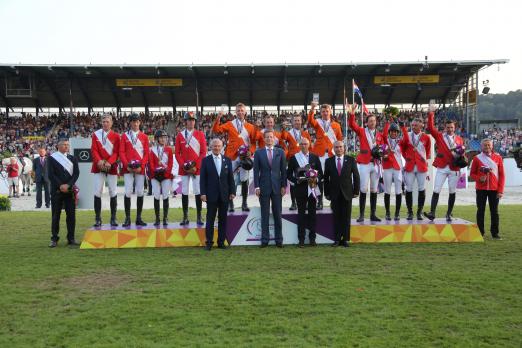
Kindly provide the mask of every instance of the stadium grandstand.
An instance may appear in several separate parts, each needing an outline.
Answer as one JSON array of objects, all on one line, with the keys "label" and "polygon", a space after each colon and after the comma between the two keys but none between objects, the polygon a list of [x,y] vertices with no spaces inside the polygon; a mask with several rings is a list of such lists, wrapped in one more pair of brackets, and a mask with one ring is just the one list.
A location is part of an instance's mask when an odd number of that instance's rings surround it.
[{"label": "stadium grandstand", "polygon": [[[436,120],[440,125],[447,119],[455,120],[459,123],[458,133],[467,139],[469,149],[479,149],[481,137],[488,136],[494,138],[496,150],[505,155],[522,141],[522,135],[519,126],[506,129],[493,124],[480,126],[478,118],[479,71],[493,65],[506,64],[508,60],[470,61],[445,61],[433,62],[425,60],[416,62],[320,64],[183,65],[36,65],[0,64],[0,151],[15,154],[32,154],[41,143],[51,147],[59,136],[86,137],[100,126],[100,114],[111,113],[115,121],[114,129],[120,131],[128,128],[127,116],[133,112],[140,113],[145,133],[152,135],[155,129],[166,129],[173,139],[182,126],[182,112],[189,110],[199,112],[198,127],[209,137],[212,122],[220,108],[226,108],[226,117],[232,117],[235,103],[242,101],[249,107],[249,121],[261,127],[263,116],[274,115],[280,128],[285,127],[294,114],[305,116],[313,94],[318,92],[321,103],[332,104],[335,118],[344,126],[344,100],[353,101],[352,81],[356,82],[369,109],[383,122],[383,114],[391,105],[399,111],[398,118],[407,121],[419,116],[423,117],[427,105],[431,100],[440,105]],[[361,103],[357,96],[354,102]]]}]

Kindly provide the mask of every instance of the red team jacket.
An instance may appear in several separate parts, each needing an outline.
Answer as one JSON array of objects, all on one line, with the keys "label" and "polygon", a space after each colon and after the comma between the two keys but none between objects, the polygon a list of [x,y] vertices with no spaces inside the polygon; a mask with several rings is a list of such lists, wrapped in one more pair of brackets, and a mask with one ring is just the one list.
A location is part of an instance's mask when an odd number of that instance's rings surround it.
[{"label": "red team jacket", "polygon": [[[407,129],[403,126],[401,129],[403,134],[403,140],[401,144],[401,148],[405,162],[404,170],[407,172],[413,172],[416,165],[417,167],[417,171],[422,173],[427,172],[428,168],[427,160],[431,158],[431,137],[423,132],[420,132],[420,139],[416,138],[415,145],[412,138],[412,134],[408,133]],[[424,150],[426,158],[421,154]]]},{"label": "red team jacket", "polygon": [[[122,164],[122,174],[128,173],[127,167],[130,161],[135,160],[140,160],[142,163],[142,170],[140,174],[145,175],[145,166],[148,162],[149,150],[149,138],[144,133],[140,131],[137,136],[136,145],[134,146],[131,139],[130,130],[121,135],[120,141],[119,154],[120,160]],[[143,156],[139,155],[142,151]]]},{"label": "red team jacket", "polygon": [[[402,166],[402,145],[405,140],[398,137],[396,139],[396,145],[394,151],[392,151],[391,144],[392,143],[391,138],[388,137],[388,132],[390,124],[386,121],[382,135],[383,137],[383,143],[388,145],[387,157],[382,158],[382,165],[383,169],[391,169],[400,170]],[[401,163],[398,163],[400,159]]]},{"label": "red team jacket", "polygon": [[[112,166],[108,174],[114,175],[118,175],[118,168],[115,164],[117,160],[119,155],[120,135],[117,133],[111,130],[109,132],[106,139],[101,139],[103,138],[102,131],[104,130],[100,129],[92,134],[91,154],[93,161],[91,173],[100,173],[97,163],[101,160],[107,160]],[[106,141],[104,146],[104,140]]]},{"label": "red team jacket", "polygon": [[[355,114],[351,114],[349,118],[349,126],[357,135],[359,139],[360,145],[360,152],[356,159],[359,164],[367,164],[371,162],[372,158],[370,146],[366,136],[365,128],[359,126],[355,119]],[[383,144],[383,137],[381,133],[376,130],[375,137],[375,141],[377,145]]]},{"label": "red team jacket", "polygon": [[[449,149],[444,140],[444,134],[438,131],[434,124],[434,113],[430,112],[428,115],[428,123],[427,128],[435,140],[437,148],[436,153],[437,151],[436,157],[432,165],[438,168],[445,168],[447,165],[453,171],[460,171],[460,168],[452,165],[454,158],[452,151]],[[454,135],[454,141],[455,145],[463,145],[463,141],[461,137]]]},{"label": "red team jacket", "polygon": [[[172,173],[173,163],[173,154],[172,150],[170,146],[164,146],[158,149],[158,145],[150,147],[149,160],[148,162],[149,166],[149,174],[150,178],[154,178],[154,174],[157,167],[162,166],[166,167],[165,172],[164,179],[172,179],[173,177]],[[158,155],[161,155],[162,159],[159,159]]]},{"label": "red team jacket", "polygon": [[[489,157],[485,154],[481,153],[474,157],[471,165],[470,176],[476,181],[476,190],[491,190],[496,191],[499,193],[504,193],[505,176],[502,157],[494,152]],[[481,172],[481,167],[487,167],[492,170],[488,173]],[[485,175],[488,177],[484,183],[480,182],[480,177]]]},{"label": "red team jacket", "polygon": [[[204,133],[201,131],[194,129],[192,137],[187,134],[189,139],[186,139],[185,134],[186,134],[185,130],[178,132],[175,142],[175,156],[178,163],[179,168],[178,175],[187,175],[183,169],[184,163],[190,161],[196,161],[196,171],[195,176],[200,174],[201,163],[202,159],[206,156],[207,152],[207,148],[206,139]],[[199,144],[199,153],[196,153],[193,147],[186,142],[188,141],[192,142],[196,139]]]}]

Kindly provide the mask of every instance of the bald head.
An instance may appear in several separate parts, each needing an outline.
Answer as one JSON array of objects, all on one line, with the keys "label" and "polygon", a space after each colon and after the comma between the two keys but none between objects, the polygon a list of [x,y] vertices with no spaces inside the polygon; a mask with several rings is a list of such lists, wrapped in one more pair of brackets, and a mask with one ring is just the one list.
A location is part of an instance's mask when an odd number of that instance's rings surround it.
[{"label": "bald head", "polygon": [[299,142],[299,145],[301,150],[304,154],[308,154],[309,150],[310,144],[309,140],[306,138],[302,137]]}]

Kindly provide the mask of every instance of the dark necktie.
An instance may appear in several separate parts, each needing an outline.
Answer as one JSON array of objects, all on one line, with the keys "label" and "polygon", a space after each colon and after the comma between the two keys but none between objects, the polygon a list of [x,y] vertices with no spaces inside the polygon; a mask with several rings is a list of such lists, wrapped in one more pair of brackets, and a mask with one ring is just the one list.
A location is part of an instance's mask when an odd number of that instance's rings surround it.
[{"label": "dark necktie", "polygon": [[341,163],[341,158],[338,157],[337,160],[337,168],[338,174],[340,177],[342,168]]}]

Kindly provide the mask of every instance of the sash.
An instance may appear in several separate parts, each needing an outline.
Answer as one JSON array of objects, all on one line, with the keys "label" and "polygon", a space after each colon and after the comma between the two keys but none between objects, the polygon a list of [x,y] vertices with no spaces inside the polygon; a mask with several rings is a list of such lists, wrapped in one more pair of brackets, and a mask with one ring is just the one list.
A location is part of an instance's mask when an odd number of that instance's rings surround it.
[{"label": "sash", "polygon": [[[296,159],[300,167],[305,167],[308,163],[309,165],[309,161],[306,157],[302,152],[298,152],[295,156]],[[320,191],[317,190],[317,187],[311,188],[308,184],[308,196],[312,195],[315,198],[320,195]]]},{"label": "sash", "polygon": [[446,145],[448,149],[448,150],[452,151],[455,147],[456,144],[454,139],[455,137],[455,135],[453,135],[453,139],[446,133],[444,133],[443,138],[444,138],[444,142]]},{"label": "sash", "polygon": [[110,156],[112,156],[113,152],[113,145],[108,138],[108,136],[110,133],[110,129],[104,137],[104,133],[103,129],[99,129],[94,133],[102,145],[104,149],[108,154]]},{"label": "sash", "polygon": [[376,144],[376,140],[377,130],[375,130],[375,134],[374,137],[367,127],[366,126],[365,131],[365,133],[368,144],[369,144],[370,150],[372,150]]},{"label": "sash", "polygon": [[488,156],[482,152],[478,155],[477,156],[482,163],[486,166],[490,168],[492,172],[498,180],[498,166],[496,162],[489,156]]},{"label": "sash", "polygon": [[293,129],[289,132],[298,144],[299,144],[300,141],[302,136],[301,131],[302,130],[296,130],[295,128],[291,128]]},{"label": "sash", "polygon": [[[279,140],[275,135],[275,131],[273,131],[274,133],[274,145],[278,145],[279,144]],[[263,135],[265,131],[265,129],[262,129],[261,132]]]},{"label": "sash", "polygon": [[240,138],[242,138],[245,145],[250,146],[250,138],[248,133],[245,127],[244,126],[245,121],[241,122],[237,118],[231,121],[234,127],[238,133]]},{"label": "sash", "polygon": [[199,156],[200,152],[200,146],[199,142],[194,136],[194,132],[196,132],[195,128],[192,132],[192,133],[188,140],[185,135],[185,131],[180,132],[187,142],[187,145],[191,147],[196,154],[197,155]]},{"label": "sash", "polygon": [[168,156],[166,152],[164,146],[160,154],[159,150],[157,145],[152,148],[153,153],[155,154],[158,159],[158,160],[163,166],[167,167],[168,163]]},{"label": "sash", "polygon": [[51,156],[72,176],[73,174],[73,169],[74,167],[72,161],[65,155],[58,151],[55,151]]},{"label": "sash", "polygon": [[425,134],[421,132],[420,132],[418,136],[417,141],[414,140],[415,134],[416,133],[412,132],[410,134],[410,142],[412,145],[414,149],[414,151],[418,152],[425,162],[427,162],[426,154],[426,150],[424,146],[424,144],[421,140],[422,134]]},{"label": "sash", "polygon": [[327,136],[330,141],[332,146],[334,146],[333,145],[337,139],[333,130],[331,126],[331,120],[326,122],[324,120],[320,119],[317,122],[323,131]]},{"label": "sash", "polygon": [[399,144],[399,140],[397,139],[394,140],[396,145],[392,146],[392,139],[388,137],[388,145],[392,151],[397,162],[401,170],[403,167],[401,150]]},{"label": "sash", "polygon": [[131,134],[132,132],[133,131],[128,131],[126,134],[127,137],[131,143],[135,151],[139,154],[140,158],[143,158],[144,151],[142,142],[141,141],[139,138],[139,134],[140,134],[138,131],[138,135],[134,138],[135,137]]}]

